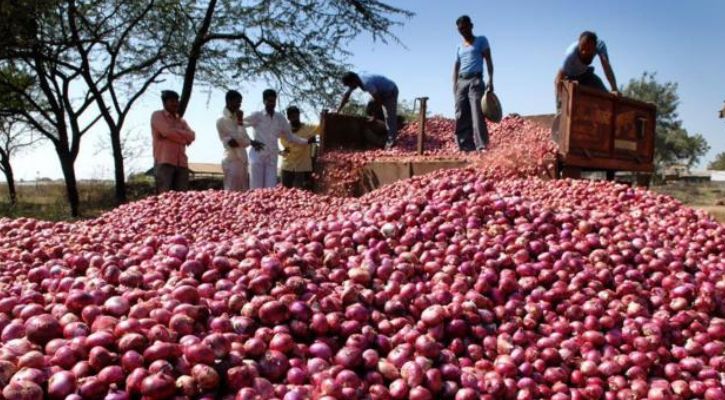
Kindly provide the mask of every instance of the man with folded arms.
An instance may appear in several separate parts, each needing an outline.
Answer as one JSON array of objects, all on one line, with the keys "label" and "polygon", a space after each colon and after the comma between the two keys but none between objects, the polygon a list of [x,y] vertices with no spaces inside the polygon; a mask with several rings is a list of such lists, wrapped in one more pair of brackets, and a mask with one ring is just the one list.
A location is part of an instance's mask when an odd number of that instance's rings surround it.
[{"label": "man with folded arms", "polygon": [[170,190],[183,191],[188,189],[189,179],[188,161],[185,148],[195,140],[195,133],[178,113],[179,101],[179,95],[173,91],[166,90],[162,92],[161,98],[163,105],[163,110],[155,111],[151,117],[152,142],[154,159],[154,169],[157,193],[162,193]]}]

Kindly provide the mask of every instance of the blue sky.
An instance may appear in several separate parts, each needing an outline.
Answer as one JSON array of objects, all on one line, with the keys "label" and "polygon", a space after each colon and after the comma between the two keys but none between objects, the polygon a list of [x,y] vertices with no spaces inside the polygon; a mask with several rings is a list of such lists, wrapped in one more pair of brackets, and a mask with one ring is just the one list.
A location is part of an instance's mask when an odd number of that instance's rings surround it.
[{"label": "blue sky", "polygon": [[[373,42],[369,36],[361,36],[350,45],[352,57],[348,60],[357,70],[383,74],[397,82],[402,100],[428,95],[432,114],[453,115],[451,74],[456,46],[461,39],[455,28],[455,19],[462,14],[470,15],[474,23],[474,33],[487,36],[491,45],[495,68],[494,85],[506,113],[515,112],[523,115],[553,113],[553,80],[566,48],[584,30],[594,30],[607,44],[611,61],[620,87],[646,70],[656,72],[659,80],[678,82],[680,98],[680,116],[689,132],[703,134],[711,147],[703,165],[725,149],[725,119],[717,119],[725,97],[725,0],[676,1],[672,0],[600,1],[549,0],[492,1],[434,0],[388,0],[390,4],[411,10],[417,14],[394,30],[403,44]],[[213,125],[223,106],[223,91],[201,89],[195,92],[186,118],[199,137],[188,151],[191,162],[219,162],[223,153]],[[157,87],[149,91],[135,108],[128,123],[129,132],[149,142],[143,156],[132,163],[130,169],[138,171],[151,166],[148,119],[151,112],[160,107]],[[97,151],[103,132],[94,133],[84,141],[77,165],[78,177],[83,178],[112,178],[111,157]],[[58,160],[49,146],[44,146],[33,152],[19,155],[16,164],[18,179],[33,179],[37,176],[61,178]],[[247,113],[261,108],[261,82],[239,82],[245,98],[243,108]],[[162,87],[180,86],[178,82],[167,81]],[[598,59],[594,64],[598,73],[604,79]]]}]

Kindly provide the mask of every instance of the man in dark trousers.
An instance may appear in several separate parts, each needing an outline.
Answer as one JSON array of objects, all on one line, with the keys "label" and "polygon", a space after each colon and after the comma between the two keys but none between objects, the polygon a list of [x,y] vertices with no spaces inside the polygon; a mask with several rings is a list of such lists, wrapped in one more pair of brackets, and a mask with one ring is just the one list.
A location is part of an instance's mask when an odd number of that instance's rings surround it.
[{"label": "man in dark trousers", "polygon": [[395,83],[389,79],[380,75],[373,75],[357,74],[353,72],[346,72],[342,78],[342,83],[348,88],[343,97],[337,111],[339,114],[347,103],[351,94],[355,89],[359,88],[370,94],[375,102],[383,107],[385,114],[385,122],[388,133],[385,148],[388,149],[392,148],[396,140],[398,129],[397,119],[398,89]]},{"label": "man in dark trousers", "polygon": [[463,41],[457,48],[453,77],[456,119],[456,138],[459,149],[463,151],[484,150],[488,144],[488,133],[481,106],[481,100],[486,89],[483,79],[483,62],[485,58],[488,75],[487,89],[493,92],[493,66],[489,42],[485,36],[474,36],[472,29],[473,25],[469,16],[465,15],[457,19],[456,24]]}]

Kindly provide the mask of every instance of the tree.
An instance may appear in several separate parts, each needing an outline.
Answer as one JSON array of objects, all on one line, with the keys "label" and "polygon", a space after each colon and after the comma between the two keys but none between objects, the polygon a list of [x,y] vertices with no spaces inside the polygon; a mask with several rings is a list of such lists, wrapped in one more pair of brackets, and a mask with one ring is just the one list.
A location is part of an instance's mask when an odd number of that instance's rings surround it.
[{"label": "tree", "polygon": [[720,152],[720,153],[716,155],[714,160],[708,164],[708,169],[715,170],[725,170],[725,152]]},{"label": "tree", "polygon": [[[366,96],[358,94],[353,94],[341,112],[348,115],[367,116],[367,106],[370,99],[365,98]],[[397,112],[399,117],[401,117],[407,123],[419,120],[419,109],[417,109],[413,106],[414,102],[404,100],[398,101],[398,108]]]},{"label": "tree", "polygon": [[4,174],[8,188],[9,199],[11,206],[17,205],[17,190],[16,192],[14,173],[11,161],[19,151],[28,149],[38,141],[38,137],[31,132],[23,122],[13,117],[2,117],[0,120],[0,170]]},{"label": "tree", "polygon": [[28,106],[23,111],[23,116],[36,130],[53,143],[62,166],[72,216],[78,216],[79,208],[74,165],[82,138],[98,121],[104,121],[109,134],[114,161],[117,202],[125,201],[125,179],[122,132],[128,112],[145,91],[167,72],[183,77],[181,113],[187,108],[196,81],[216,87],[238,87],[242,81],[262,78],[272,82],[296,101],[324,102],[329,96],[349,54],[345,47],[361,32],[371,33],[375,39],[395,39],[390,30],[398,23],[391,17],[413,15],[377,0],[261,0],[245,2],[210,0],[9,0],[0,3],[0,16],[11,21],[0,30],[6,36],[0,40],[0,62],[22,69],[34,79],[33,92],[13,86],[7,77],[0,76],[0,90],[9,90],[23,97]]},{"label": "tree", "polygon": [[[78,84],[82,72],[73,64],[76,60],[71,51],[73,44],[66,35],[68,27],[64,19],[67,9],[63,1],[47,1],[17,0],[8,3],[11,10],[15,7],[18,15],[27,15],[32,21],[33,29],[20,35],[20,39],[11,41],[12,46],[5,48],[0,55],[0,90],[20,99],[15,105],[1,109],[1,113],[17,115],[36,132],[52,143],[61,164],[71,215],[75,217],[80,215],[79,199],[75,169],[75,161],[80,150],[81,139],[96,123],[101,117],[89,117],[88,112],[94,103],[92,93]],[[28,84],[18,84],[16,77],[17,73],[31,78]]]},{"label": "tree", "polygon": [[677,111],[679,103],[678,87],[677,83],[671,82],[659,83],[656,79],[656,73],[644,72],[639,79],[632,79],[622,91],[625,96],[656,104],[657,112],[655,146],[655,165],[658,170],[680,163],[686,164],[688,168],[693,166],[709,150],[709,146],[703,136],[699,134],[690,135],[683,127]]},{"label": "tree", "polygon": [[125,122],[132,107],[151,85],[158,82],[159,77],[172,67],[183,65],[174,61],[167,53],[177,39],[172,29],[160,29],[156,22],[162,17],[172,28],[179,22],[168,18],[180,18],[179,14],[169,13],[175,3],[164,0],[117,0],[113,2],[101,0],[66,0],[67,10],[63,15],[68,26],[68,35],[74,46],[72,52],[76,55],[74,68],[78,71],[91,94],[97,109],[108,130],[114,163],[115,197],[117,203],[126,202],[125,161],[122,134]]},{"label": "tree", "polygon": [[[32,145],[37,141],[37,137],[30,132],[27,126],[18,114],[12,113],[4,112],[0,114],[0,170],[5,176],[8,188],[9,199],[12,206],[15,206],[17,202],[17,196],[14,175],[11,160],[17,152]],[[0,109],[20,108],[24,106],[22,101],[19,97],[7,92],[0,92]],[[32,84],[30,78],[26,75],[21,74],[14,70],[6,70],[4,74],[11,75],[15,85],[22,87],[26,87]]]},{"label": "tree", "polygon": [[318,105],[331,104],[338,90],[338,79],[347,66],[344,61],[350,54],[347,47],[351,40],[363,33],[370,33],[376,41],[398,40],[390,31],[399,23],[395,17],[411,17],[412,13],[386,4],[378,0],[260,0],[240,2],[184,0],[179,2],[175,12],[167,14],[176,24],[162,21],[159,25],[166,26],[176,34],[175,46],[176,58],[184,66],[173,68],[174,73],[183,78],[179,112],[184,113],[189,103],[196,80],[217,87],[238,87],[244,81],[265,79],[296,103]]}]

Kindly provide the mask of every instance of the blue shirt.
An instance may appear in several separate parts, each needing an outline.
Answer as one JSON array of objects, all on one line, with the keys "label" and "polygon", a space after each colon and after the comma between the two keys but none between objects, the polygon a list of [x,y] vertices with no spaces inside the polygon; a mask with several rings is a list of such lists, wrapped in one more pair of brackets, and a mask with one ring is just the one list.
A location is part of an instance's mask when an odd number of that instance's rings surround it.
[{"label": "blue shirt", "polygon": [[360,74],[359,76],[362,83],[362,89],[374,96],[386,97],[395,94],[397,91],[397,87],[394,82],[387,78],[379,75],[366,75]]},{"label": "blue shirt", "polygon": [[459,73],[466,75],[483,74],[483,52],[490,48],[488,40],[485,36],[476,36],[472,44],[473,45],[459,44],[457,48],[456,61],[460,63]]},{"label": "blue shirt", "polygon": [[[565,59],[562,68],[565,75],[571,78],[579,76],[585,73],[589,66],[582,62],[578,55],[578,42],[575,42],[567,49]],[[605,44],[602,40],[598,40],[596,48],[596,55],[608,57],[607,49]]]}]

